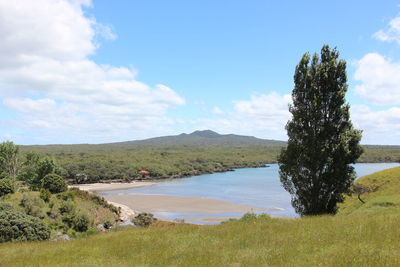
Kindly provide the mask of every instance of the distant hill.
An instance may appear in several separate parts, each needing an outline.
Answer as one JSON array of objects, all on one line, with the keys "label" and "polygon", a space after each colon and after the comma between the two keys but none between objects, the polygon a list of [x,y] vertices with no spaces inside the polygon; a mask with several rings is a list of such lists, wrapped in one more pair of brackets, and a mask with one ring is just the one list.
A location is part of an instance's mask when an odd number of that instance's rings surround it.
[{"label": "distant hill", "polygon": [[286,145],[286,141],[281,141],[257,138],[252,136],[247,136],[231,134],[227,134],[223,135],[213,131],[209,130],[205,130],[201,131],[195,131],[189,134],[183,133],[179,135],[157,137],[143,140],[114,143],[106,144],[109,145],[122,145],[126,146],[145,145],[210,145],[264,145],[277,147],[281,147]]}]

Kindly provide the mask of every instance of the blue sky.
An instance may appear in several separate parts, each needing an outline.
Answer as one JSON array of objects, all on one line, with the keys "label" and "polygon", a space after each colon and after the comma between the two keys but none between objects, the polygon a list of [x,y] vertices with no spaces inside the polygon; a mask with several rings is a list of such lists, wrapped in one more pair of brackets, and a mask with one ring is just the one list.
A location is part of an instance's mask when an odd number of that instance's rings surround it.
[{"label": "blue sky", "polygon": [[0,45],[0,115],[0,140],[10,139],[20,144],[74,143],[96,143],[129,140],[194,131],[198,129],[210,129],[223,133],[245,134],[265,138],[286,140],[284,126],[290,115],[287,110],[293,83],[293,70],[304,52],[319,52],[323,44],[335,45],[348,64],[349,91],[346,98],[352,106],[351,115],[355,126],[364,130],[363,144],[400,144],[400,77],[400,34],[399,1],[232,1],[135,1],[59,0],[17,0],[0,3],[0,33],[6,41]]}]

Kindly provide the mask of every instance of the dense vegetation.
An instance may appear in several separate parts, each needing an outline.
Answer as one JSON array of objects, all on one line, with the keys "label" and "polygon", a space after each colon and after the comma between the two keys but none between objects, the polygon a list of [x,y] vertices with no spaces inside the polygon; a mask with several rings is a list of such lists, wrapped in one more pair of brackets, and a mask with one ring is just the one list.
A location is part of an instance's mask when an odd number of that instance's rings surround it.
[{"label": "dense vegetation", "polygon": [[303,215],[335,214],[337,210],[337,203],[343,202],[343,194],[348,193],[356,176],[353,165],[363,152],[360,142],[361,138],[361,131],[354,129],[350,117],[350,106],[346,102],[345,96],[348,87],[347,82],[346,61],[339,59],[339,53],[336,49],[332,49],[327,45],[323,45],[320,56],[316,53],[311,57],[309,53],[305,53],[296,67],[294,78],[295,86],[292,93],[293,104],[288,107],[292,117],[286,126],[288,141],[287,147],[283,149],[279,157],[280,179],[283,187],[290,193],[292,198],[291,203],[297,213]]},{"label": "dense vegetation", "polygon": [[[154,179],[182,177],[207,173],[226,171],[236,168],[262,166],[266,163],[276,163],[278,154],[286,143],[281,141],[265,140],[251,137],[232,135],[222,135],[209,131],[203,131],[190,134],[166,137],[161,137],[140,141],[94,145],[57,145],[35,146],[20,146],[24,159],[30,150],[38,151],[42,157],[47,156],[54,159],[63,169],[62,176],[66,178],[71,182],[94,182],[104,180],[114,180],[127,181],[135,179]],[[400,146],[367,146],[364,153],[358,162],[395,162],[400,160]],[[139,174],[139,170],[150,170],[150,175],[144,176]],[[30,170],[30,164],[26,164],[26,171]]]},{"label": "dense vegetation", "polygon": [[[97,225],[109,224],[114,225],[119,218],[119,210],[106,202],[103,198],[97,196],[77,189],[72,189],[65,192],[57,194],[51,194],[44,198],[42,193],[23,190],[7,196],[0,200],[0,205],[7,205],[7,218],[4,217],[10,229],[21,229],[21,231],[42,232],[43,228],[48,229],[48,235],[43,235],[35,239],[22,236],[19,238],[7,239],[4,238],[9,235],[1,231],[5,231],[5,223],[0,221],[0,239],[5,239],[2,241],[25,240],[40,240],[50,238],[50,232],[53,234],[59,232],[67,234],[71,237],[83,236],[97,231]],[[14,221],[9,221],[11,215]]]},{"label": "dense vegetation", "polygon": [[38,241],[47,240],[50,236],[50,231],[39,218],[34,217],[22,212],[16,210],[11,206],[0,202],[0,242],[17,241]]},{"label": "dense vegetation", "polygon": [[95,229],[98,224],[112,226],[119,218],[119,210],[106,202],[103,198],[75,189],[68,190],[66,180],[61,176],[63,169],[59,167],[51,157],[42,157],[34,152],[30,152],[19,158],[19,147],[11,142],[2,142],[0,148],[0,242],[17,241],[38,241],[50,238],[51,233],[66,233],[70,236],[74,237]]},{"label": "dense vegetation", "polygon": [[216,226],[176,225],[155,224],[149,228],[130,230],[94,236],[69,242],[8,244],[0,244],[0,253],[3,265],[22,266],[31,261],[40,266],[130,266],[134,265],[143,266],[178,266],[319,266],[400,266],[400,229],[398,225],[400,218],[399,184],[400,167],[389,170],[380,172],[359,180],[358,183],[373,187],[374,191],[362,195],[366,203],[362,204],[355,195],[347,198],[340,208],[337,216],[313,216],[294,219],[273,219],[263,215],[253,219],[250,215],[244,220],[235,221]]}]

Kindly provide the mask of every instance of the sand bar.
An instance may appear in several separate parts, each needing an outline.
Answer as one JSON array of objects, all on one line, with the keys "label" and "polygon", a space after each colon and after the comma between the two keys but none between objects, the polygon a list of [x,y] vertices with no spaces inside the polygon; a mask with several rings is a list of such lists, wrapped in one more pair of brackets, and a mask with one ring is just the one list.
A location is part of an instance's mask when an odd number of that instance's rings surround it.
[{"label": "sand bar", "polygon": [[105,195],[105,199],[112,202],[125,205],[136,211],[145,212],[172,212],[211,213],[243,212],[260,211],[266,211],[265,209],[249,206],[236,204],[231,202],[220,200],[207,198],[195,197],[172,196],[152,195]]},{"label": "sand bar", "polygon": [[68,186],[71,187],[75,187],[80,189],[81,190],[93,192],[100,191],[118,190],[123,189],[127,189],[137,187],[148,186],[156,184],[155,182],[149,182],[133,181],[135,182],[125,183],[103,183],[83,184],[79,184]]}]

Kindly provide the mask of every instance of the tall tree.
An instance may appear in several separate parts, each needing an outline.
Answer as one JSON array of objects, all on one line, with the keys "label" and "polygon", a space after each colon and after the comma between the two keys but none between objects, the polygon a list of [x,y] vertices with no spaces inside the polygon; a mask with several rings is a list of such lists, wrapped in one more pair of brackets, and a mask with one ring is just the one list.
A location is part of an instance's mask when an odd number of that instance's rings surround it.
[{"label": "tall tree", "polygon": [[359,144],[361,137],[361,131],[353,129],[350,119],[349,106],[345,101],[345,95],[347,88],[346,62],[339,59],[339,52],[335,49],[331,49],[326,45],[321,48],[321,56],[314,54],[311,60],[308,53],[304,54],[296,68],[294,76],[295,87],[292,93],[293,104],[289,108],[293,118],[287,123],[288,145],[279,155],[280,179],[284,187],[292,196],[292,204],[296,211],[301,215],[334,214],[337,210],[337,203],[343,201],[343,194],[348,193],[351,185],[355,178],[354,168],[350,164],[355,162],[362,153],[362,148]]},{"label": "tall tree", "polygon": [[0,144],[0,174],[1,178],[11,178],[14,182],[15,180],[17,175],[18,167],[18,159],[19,147],[12,142],[8,141],[7,141]]}]

